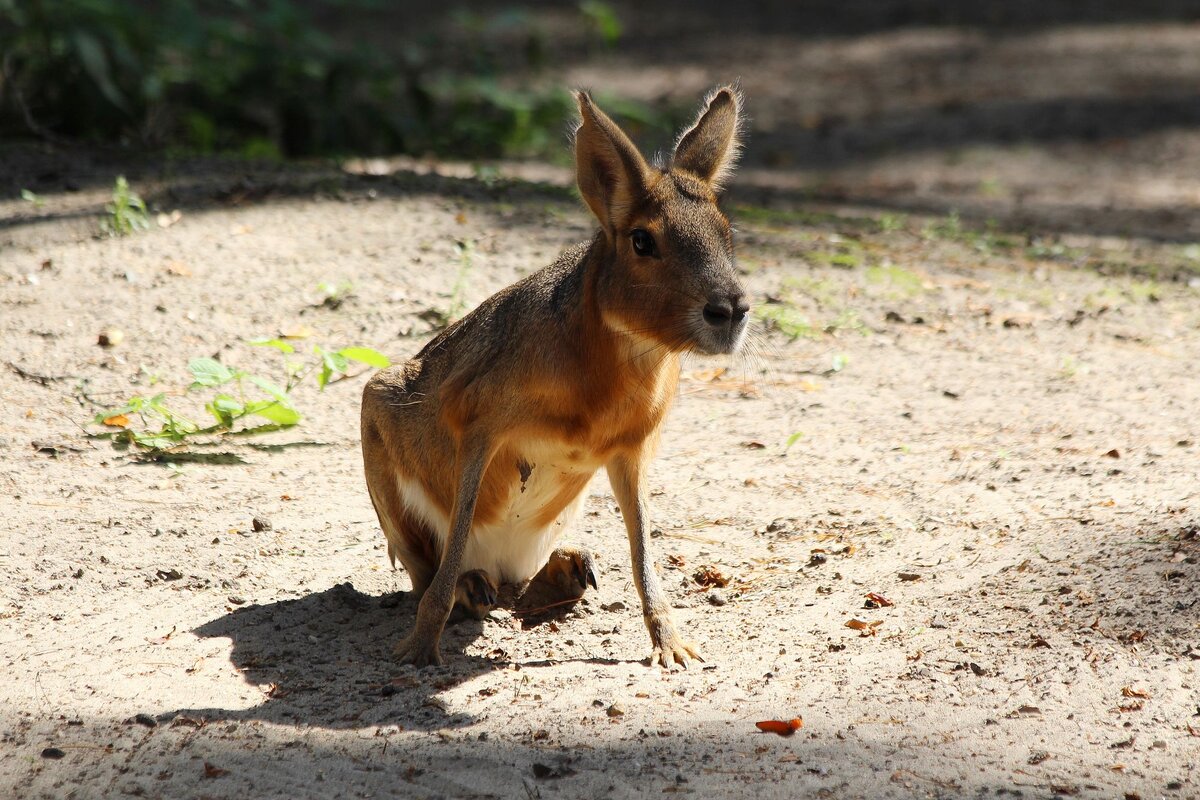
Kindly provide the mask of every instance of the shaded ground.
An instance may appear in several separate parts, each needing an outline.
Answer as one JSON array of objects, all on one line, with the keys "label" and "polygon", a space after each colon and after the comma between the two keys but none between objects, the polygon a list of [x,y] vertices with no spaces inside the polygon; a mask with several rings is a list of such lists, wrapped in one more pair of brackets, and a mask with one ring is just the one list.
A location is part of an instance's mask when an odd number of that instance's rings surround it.
[{"label": "shaded ground", "polygon": [[[753,356],[732,364],[691,360],[652,475],[658,562],[677,614],[709,656],[704,669],[671,675],[644,666],[647,638],[610,489],[600,478],[572,541],[594,549],[602,563],[600,590],[556,620],[523,623],[503,613],[445,637],[446,670],[413,673],[388,658],[392,643],[408,627],[407,577],[390,570],[361,476],[357,437],[359,376],[296,399],[306,418],[299,428],[258,440],[230,440],[217,449],[246,463],[179,463],[179,470],[137,463],[80,428],[96,410],[134,392],[181,391],[188,358],[205,355],[270,370],[270,354],[238,343],[303,324],[316,343],[368,344],[401,359],[427,339],[436,313],[472,305],[584,237],[591,227],[559,169],[502,164],[500,172],[543,182],[477,180],[473,169],[411,161],[286,167],[7,150],[0,157],[15,188],[31,185],[46,204],[0,201],[0,488],[10,498],[0,531],[0,793],[22,797],[737,796],[763,797],[1169,797],[1200,795],[1200,356],[1195,172],[1180,168],[1200,141],[1186,121],[1137,125],[1108,137],[1020,137],[1019,143],[989,135],[808,163],[818,137],[787,139],[789,121],[812,99],[824,115],[841,102],[849,131],[933,115],[911,94],[880,118],[853,109],[866,82],[921,74],[915,52],[948,84],[1036,108],[1038,91],[1060,99],[1082,93],[1045,55],[1074,46],[1085,60],[1101,118],[1117,93],[1103,77],[1125,61],[1106,56],[1115,40],[1160,64],[1181,86],[1196,73],[1196,28],[1139,19],[1089,30],[857,33],[775,48],[769,37],[727,52],[736,57],[759,132],[731,202],[754,304],[766,320]],[[164,210],[183,217],[172,226],[122,240],[93,236],[116,169]],[[728,66],[710,59],[719,42],[696,34],[670,68],[671,90],[689,98]],[[654,72],[614,55],[573,69],[571,78],[634,93]],[[802,715],[806,726],[791,739],[757,733],[754,721]],[[353,296],[334,309],[321,304],[320,281],[351,281]],[[693,575],[708,564],[731,580],[721,590],[700,586]],[[97,332],[118,326],[127,336],[111,351],[96,346]],[[835,94],[833,76],[873,63]],[[956,69],[938,68],[949,50],[968,48]],[[845,622],[880,622],[872,637]],[[880,103],[896,100],[898,87],[884,84]],[[864,608],[870,592],[895,605]]]},{"label": "shaded ground", "polygon": [[[1196,289],[1184,283],[1099,275],[1091,266],[1187,262],[1173,245],[1085,240],[1025,246],[935,220],[741,208],[742,258],[756,300],[807,339],[764,333],[761,356],[718,375],[719,364],[692,362],[653,475],[660,565],[680,614],[711,658],[703,671],[666,676],[639,663],[646,649],[613,500],[601,478],[575,539],[603,558],[602,589],[575,613],[526,629],[505,614],[448,636],[449,669],[417,674],[390,666],[388,648],[411,619],[411,605],[391,599],[407,580],[389,569],[360,476],[356,424],[359,378],[299,396],[308,420],[297,431],[225,447],[246,465],[142,466],[79,433],[95,399],[113,402],[144,387],[149,371],[177,390],[186,358],[213,352],[242,365],[263,357],[236,342],[304,322],[324,341],[368,343],[402,358],[426,337],[421,311],[449,305],[460,272],[455,240],[478,242],[464,301],[472,304],[587,233],[586,218],[557,188],[494,188],[404,175],[377,179],[327,177],[324,192],[186,213],[173,227],[118,241],[73,234],[91,218],[11,227],[2,290],[8,368],[0,481],[12,497],[5,528],[6,703],[3,781],[20,796],[309,794],[321,779],[345,794],[510,796],[528,786],[547,795],[732,792],[743,780],[840,796],[953,796],[1005,790],[1046,797],[1056,787],[1091,796],[1196,792],[1195,754],[1196,562]],[[352,279],[355,295],[337,310],[312,307],[318,281]],[[753,721],[803,714],[806,728],[792,740],[757,735]],[[704,563],[732,578],[718,607],[691,576]],[[109,352],[94,344],[98,329],[118,324],[128,340]],[[873,638],[844,627],[849,619],[883,620]],[[863,610],[870,591],[884,593],[895,607]],[[252,515],[269,517],[273,531],[252,532]],[[38,757],[45,746],[65,751],[62,761]],[[228,772],[206,779],[204,761]]]}]

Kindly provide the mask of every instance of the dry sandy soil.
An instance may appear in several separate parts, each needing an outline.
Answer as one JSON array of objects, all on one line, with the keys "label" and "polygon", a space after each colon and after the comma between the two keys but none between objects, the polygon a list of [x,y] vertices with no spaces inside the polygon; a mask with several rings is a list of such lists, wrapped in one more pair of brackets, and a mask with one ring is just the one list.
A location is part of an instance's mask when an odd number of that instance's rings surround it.
[{"label": "dry sandy soil", "polygon": [[[319,343],[372,345],[400,359],[421,346],[435,309],[473,304],[587,234],[589,220],[561,188],[398,173],[371,179],[324,168],[264,171],[216,163],[196,182],[140,181],[149,194],[195,200],[174,225],[119,240],[93,236],[104,191],[93,186],[49,201],[38,224],[18,201],[8,202],[2,273],[4,368],[0,482],[8,500],[4,525],[0,788],[16,797],[642,796],[660,794],[865,797],[1197,795],[1199,610],[1196,606],[1199,305],[1185,270],[1162,282],[1101,272],[1189,259],[1177,246],[1107,238],[1035,239],[1035,248],[961,231],[946,219],[862,216],[851,209],[741,210],[741,261],[757,304],[808,319],[816,330],[795,340],[765,325],[756,359],[690,362],[652,477],[658,563],[680,619],[705,649],[707,664],[684,674],[651,669],[615,503],[603,477],[594,482],[576,541],[602,559],[600,589],[554,620],[518,620],[506,613],[451,629],[443,643],[448,666],[419,672],[390,663],[390,646],[411,622],[405,574],[391,571],[362,480],[357,437],[359,376],[296,396],[307,418],[293,430],[198,450],[211,460],[149,465],[80,430],[101,405],[141,392],[182,390],[186,359],[208,354],[270,374],[270,354],[239,343],[305,324]],[[789,739],[757,732],[755,721],[801,716],[805,727]],[[347,280],[355,287],[338,309],[321,306],[318,282]],[[694,575],[706,565],[730,580],[722,590],[700,585]],[[119,347],[98,347],[97,332],[112,325],[126,334]],[[476,243],[465,270],[456,242]],[[874,625],[867,636],[845,625],[854,618]],[[894,605],[864,609],[870,591]]]}]

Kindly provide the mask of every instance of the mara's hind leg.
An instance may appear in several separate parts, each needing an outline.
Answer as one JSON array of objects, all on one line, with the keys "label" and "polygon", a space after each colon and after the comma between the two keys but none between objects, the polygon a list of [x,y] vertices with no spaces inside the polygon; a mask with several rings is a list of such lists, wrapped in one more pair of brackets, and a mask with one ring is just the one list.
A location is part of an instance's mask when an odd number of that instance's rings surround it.
[{"label": "mara's hind leg", "polygon": [[517,602],[518,611],[529,612],[568,604],[581,598],[589,586],[597,588],[597,572],[595,560],[590,551],[574,548],[558,548],[552,552],[547,563],[529,582]]},{"label": "mara's hind leg", "polygon": [[371,498],[388,545],[388,555],[393,567],[398,560],[409,576],[412,585],[411,596],[419,602],[433,578],[437,565],[432,535],[425,525],[405,512],[394,487],[377,487],[369,482],[368,486]]}]

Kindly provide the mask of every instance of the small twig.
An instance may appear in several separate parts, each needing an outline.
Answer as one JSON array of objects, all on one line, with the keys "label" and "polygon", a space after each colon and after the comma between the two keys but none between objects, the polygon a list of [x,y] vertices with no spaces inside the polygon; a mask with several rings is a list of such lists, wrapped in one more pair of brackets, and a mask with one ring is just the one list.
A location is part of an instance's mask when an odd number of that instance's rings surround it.
[{"label": "small twig", "polygon": [[580,598],[569,598],[571,599],[562,600],[542,607],[518,611],[513,611],[513,616],[520,618],[521,617],[537,615],[557,607],[578,603]]},{"label": "small twig", "polygon": [[43,386],[47,386],[54,382],[68,380],[75,376],[66,376],[44,375],[31,372],[12,362],[6,362],[9,367],[19,376],[24,379],[38,383]]}]

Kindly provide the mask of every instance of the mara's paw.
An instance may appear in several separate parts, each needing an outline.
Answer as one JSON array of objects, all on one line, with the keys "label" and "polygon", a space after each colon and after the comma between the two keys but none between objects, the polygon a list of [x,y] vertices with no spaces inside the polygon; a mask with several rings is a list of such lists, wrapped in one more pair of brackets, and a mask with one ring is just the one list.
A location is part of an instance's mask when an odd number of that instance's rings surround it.
[{"label": "mara's paw", "polygon": [[650,659],[651,667],[656,664],[665,669],[672,669],[677,666],[688,670],[694,662],[704,662],[697,645],[693,642],[680,636],[671,622],[652,621],[649,625],[653,647]]},{"label": "mara's paw", "polygon": [[443,664],[439,651],[438,640],[421,636],[414,632],[396,644],[392,653],[399,664],[410,664],[417,667]]}]

